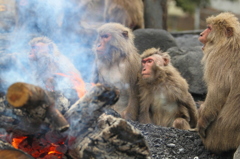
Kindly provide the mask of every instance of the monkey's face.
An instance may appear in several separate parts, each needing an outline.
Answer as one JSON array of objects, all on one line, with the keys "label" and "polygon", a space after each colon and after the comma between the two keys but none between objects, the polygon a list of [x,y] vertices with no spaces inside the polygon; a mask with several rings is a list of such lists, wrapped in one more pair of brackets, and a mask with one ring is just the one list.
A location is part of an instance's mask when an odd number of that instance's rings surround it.
[{"label": "monkey's face", "polygon": [[155,54],[153,55],[142,59],[142,69],[141,76],[142,74],[142,79],[149,83],[150,83],[155,80],[157,75],[158,69],[158,67],[162,67],[167,65],[168,63],[169,62],[162,57],[162,56]]},{"label": "monkey's face", "polygon": [[200,34],[200,38],[199,36],[198,40],[205,45],[207,43],[207,39],[208,35],[211,31],[212,29],[211,25],[207,25],[209,26],[201,33]]},{"label": "monkey's face", "polygon": [[154,59],[152,57],[148,57],[143,59],[142,60],[142,70],[141,74],[143,79],[147,79],[151,77],[153,73],[152,72],[152,67],[154,63]]},{"label": "monkey's face", "polygon": [[111,34],[102,34],[104,35],[99,35],[98,39],[97,44],[96,50],[97,56],[106,56],[110,51],[110,41],[112,37]]},{"label": "monkey's face", "polygon": [[42,53],[48,53],[49,51],[48,44],[42,43],[43,42],[39,42],[31,46],[31,50],[29,54],[29,59],[32,60],[36,61],[37,60],[39,56],[41,56]]},{"label": "monkey's face", "polygon": [[152,55],[154,56],[150,56],[146,58],[142,59],[142,70],[141,74],[143,79],[147,79],[150,80],[155,78],[155,71],[156,73],[155,68],[158,66],[164,66],[164,61],[162,57],[157,55]]}]

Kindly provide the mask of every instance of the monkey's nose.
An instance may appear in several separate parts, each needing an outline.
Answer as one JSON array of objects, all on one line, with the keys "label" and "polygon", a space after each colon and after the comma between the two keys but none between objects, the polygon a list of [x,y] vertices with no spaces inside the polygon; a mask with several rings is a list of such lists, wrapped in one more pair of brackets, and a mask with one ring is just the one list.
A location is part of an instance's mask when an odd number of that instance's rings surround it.
[{"label": "monkey's nose", "polygon": [[101,44],[98,44],[97,47],[101,47]]}]

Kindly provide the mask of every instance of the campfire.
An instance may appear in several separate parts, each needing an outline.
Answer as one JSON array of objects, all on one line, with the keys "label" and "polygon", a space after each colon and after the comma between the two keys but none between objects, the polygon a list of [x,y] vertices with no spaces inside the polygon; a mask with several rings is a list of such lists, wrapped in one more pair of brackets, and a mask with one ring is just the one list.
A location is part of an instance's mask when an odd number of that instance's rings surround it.
[{"label": "campfire", "polygon": [[[7,158],[12,158],[20,154],[27,158],[43,159],[58,158],[76,159],[83,158],[101,158],[106,157],[115,158],[149,158],[150,154],[148,147],[141,133],[125,120],[119,117],[117,113],[109,107],[119,99],[119,93],[117,89],[100,84],[93,85],[91,89],[78,93],[79,98],[74,104],[70,105],[68,99],[60,93],[46,91],[40,87],[30,84],[19,82],[11,85],[8,89],[7,93],[1,97],[0,111],[1,125],[4,130],[0,139],[0,156],[9,156],[5,154],[12,154]],[[73,82],[79,80],[78,78],[73,78]],[[79,85],[84,87],[84,82]]]}]

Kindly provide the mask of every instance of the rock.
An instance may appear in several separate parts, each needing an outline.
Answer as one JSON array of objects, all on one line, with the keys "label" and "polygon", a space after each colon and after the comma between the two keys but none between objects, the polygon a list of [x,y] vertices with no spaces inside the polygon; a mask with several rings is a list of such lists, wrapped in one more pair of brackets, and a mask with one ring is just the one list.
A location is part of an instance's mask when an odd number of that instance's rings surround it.
[{"label": "rock", "polygon": [[199,94],[204,95],[202,94],[206,94],[206,86],[204,81],[203,80],[203,68],[201,62],[201,60],[203,56],[203,54],[200,46],[196,46],[194,47],[190,47],[183,50],[176,47],[172,48],[168,50],[169,53],[172,58],[172,64],[179,70],[181,74],[187,81],[189,85],[189,89],[190,93]]},{"label": "rock", "polygon": [[234,156],[233,159],[240,159],[240,146],[239,146],[235,153],[234,152]]},{"label": "rock", "polygon": [[199,35],[193,34],[184,34],[184,35],[176,37],[175,38],[177,44],[180,48],[184,48],[196,46],[203,46],[203,45],[198,39]]},{"label": "rock", "polygon": [[177,46],[177,44],[175,41],[174,37],[168,32],[164,30],[160,29],[152,29],[148,28],[150,29],[138,29],[133,32],[135,36],[134,42],[140,54],[147,49],[152,48],[152,47],[159,48],[163,51],[165,51],[170,48],[173,47]]}]

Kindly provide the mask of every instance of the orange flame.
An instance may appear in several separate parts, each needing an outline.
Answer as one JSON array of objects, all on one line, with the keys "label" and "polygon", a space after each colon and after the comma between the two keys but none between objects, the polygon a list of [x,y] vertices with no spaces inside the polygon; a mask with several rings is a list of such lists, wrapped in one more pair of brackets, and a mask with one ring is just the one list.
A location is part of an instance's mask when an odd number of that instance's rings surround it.
[{"label": "orange flame", "polygon": [[13,138],[12,145],[14,148],[18,149],[18,145],[25,139],[28,137],[19,137],[17,138]]},{"label": "orange flame", "polygon": [[62,73],[55,73],[58,75],[62,76],[67,77],[72,81],[74,89],[76,90],[79,98],[81,98],[86,92],[86,87],[84,82],[81,77],[77,74],[75,73],[70,73],[73,75],[66,75]]},{"label": "orange flame", "polygon": [[28,143],[27,146],[21,146],[22,142],[24,142],[25,139],[26,141],[28,137],[25,136],[21,137],[13,138],[12,143],[13,147],[17,149],[20,149],[25,152],[31,155],[32,157],[37,158],[41,156],[53,155],[56,157],[61,159],[62,158],[64,154],[61,152],[57,151],[57,147],[65,143],[63,143],[63,142],[58,145],[53,144],[49,144],[49,146],[43,147],[34,146]]}]

